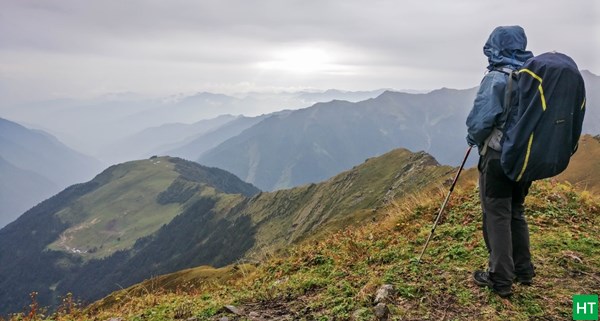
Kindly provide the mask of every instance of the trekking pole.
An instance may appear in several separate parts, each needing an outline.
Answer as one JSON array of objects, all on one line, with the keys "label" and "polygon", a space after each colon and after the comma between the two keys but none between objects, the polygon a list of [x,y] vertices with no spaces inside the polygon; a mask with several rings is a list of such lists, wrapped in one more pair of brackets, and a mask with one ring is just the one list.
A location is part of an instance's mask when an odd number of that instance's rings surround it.
[{"label": "trekking pole", "polygon": [[447,195],[438,213],[431,231],[429,236],[418,258],[417,263],[420,263],[423,255],[437,226],[439,220],[443,211],[449,200],[451,194],[457,182],[459,176],[465,164],[468,157],[473,146],[469,146],[467,150],[464,158],[459,169],[458,170]]}]

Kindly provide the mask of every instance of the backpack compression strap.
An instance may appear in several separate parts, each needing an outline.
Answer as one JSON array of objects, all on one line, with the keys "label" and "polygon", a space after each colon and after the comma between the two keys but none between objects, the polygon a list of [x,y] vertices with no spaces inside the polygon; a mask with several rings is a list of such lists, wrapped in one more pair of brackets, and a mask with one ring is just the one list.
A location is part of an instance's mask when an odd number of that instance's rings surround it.
[{"label": "backpack compression strap", "polygon": [[539,82],[538,91],[539,89],[542,104],[542,108],[544,112],[546,109],[546,101],[542,85],[542,78],[536,74],[532,71],[526,68],[519,70],[519,74],[523,72],[527,73],[528,74]]}]

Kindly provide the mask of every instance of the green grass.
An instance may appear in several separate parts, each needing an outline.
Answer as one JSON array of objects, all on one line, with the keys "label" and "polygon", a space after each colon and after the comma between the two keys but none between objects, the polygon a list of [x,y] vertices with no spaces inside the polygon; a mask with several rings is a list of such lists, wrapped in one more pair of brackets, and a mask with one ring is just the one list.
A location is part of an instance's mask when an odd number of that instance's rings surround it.
[{"label": "green grass", "polygon": [[213,320],[229,315],[222,306],[231,304],[264,315],[281,314],[304,320],[348,320],[352,315],[359,320],[371,320],[373,316],[373,298],[378,287],[385,283],[395,285],[398,294],[388,304],[392,320],[497,320],[569,319],[571,315],[571,298],[576,293],[597,293],[600,288],[600,201],[588,193],[577,192],[571,186],[544,181],[535,184],[527,201],[526,215],[532,228],[531,236],[532,254],[537,274],[532,287],[514,285],[514,297],[509,300],[500,298],[489,290],[475,286],[470,280],[473,269],[486,268],[487,254],[482,240],[478,192],[472,184],[455,192],[422,263],[416,263],[416,258],[428,234],[442,194],[431,197],[409,206],[403,203],[392,204],[386,210],[389,216],[386,220],[340,231],[319,240],[311,240],[288,249],[281,255],[270,258],[252,270],[217,282],[196,282],[192,288],[173,290],[157,289],[140,294],[123,294],[119,301],[86,311],[78,310],[80,314],[58,315],[53,320],[103,320],[118,316],[128,320],[170,320],[184,313],[202,320]]},{"label": "green grass", "polygon": [[60,238],[48,246],[49,249],[63,251],[73,251],[77,249],[85,253],[79,253],[87,259],[105,257],[117,251],[132,247],[137,239],[151,234],[170,221],[182,211],[179,204],[159,205],[156,200],[157,195],[165,190],[178,177],[178,173],[174,170],[174,165],[165,158],[132,162],[120,165],[114,172],[110,182],[91,193],[82,197],[73,204],[56,214],[63,220],[72,225]]},{"label": "green grass", "polygon": [[[321,232],[325,233],[370,220],[379,215],[377,211],[391,200],[418,193],[423,190],[427,190],[444,180],[453,169],[447,166],[435,166],[433,158],[419,154],[415,154],[403,149],[397,149],[379,157],[366,160],[364,163],[319,184],[311,184],[291,189],[267,193],[262,193],[251,202],[244,211],[244,215],[249,215],[259,227],[256,243],[249,256],[260,259],[265,252],[269,253],[305,239]],[[400,168],[398,164],[410,164]]]}]

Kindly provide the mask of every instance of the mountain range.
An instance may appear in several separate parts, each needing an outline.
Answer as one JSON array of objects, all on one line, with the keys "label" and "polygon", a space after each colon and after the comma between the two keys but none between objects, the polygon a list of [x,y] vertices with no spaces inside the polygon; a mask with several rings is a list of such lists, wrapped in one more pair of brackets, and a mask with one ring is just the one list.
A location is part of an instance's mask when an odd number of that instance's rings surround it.
[{"label": "mountain range", "polygon": [[[430,153],[444,164],[456,165],[462,156],[463,136],[464,121],[476,89],[462,90],[443,89],[424,94],[384,92],[375,98],[357,102],[333,101],[298,110],[289,110],[253,117],[225,115],[192,123],[170,123],[145,129],[114,142],[100,152],[112,163],[145,158],[154,155],[170,155],[225,169],[264,190],[275,190],[323,180],[369,157],[375,156],[397,147],[405,147],[415,151],[422,150]],[[78,120],[71,123],[74,128],[90,130],[101,140],[106,129],[115,130],[116,123],[122,123],[133,130],[145,121],[138,122],[133,116],[153,110],[170,110],[166,107],[153,107],[135,97],[121,96],[104,97],[105,104],[98,102],[82,107],[78,101],[54,101],[44,105],[27,106],[38,112],[32,114],[39,118],[44,117],[51,120],[67,112]],[[53,162],[45,162],[51,170],[43,170],[44,166],[25,166],[29,161],[7,159],[7,150],[3,157],[14,166],[35,172],[58,186],[51,193],[47,183],[22,172],[13,178],[17,185],[36,186],[28,196],[11,197],[4,193],[10,201],[2,203],[14,217],[35,203],[24,198],[41,200],[71,183],[83,181],[99,169],[98,162],[87,160],[96,169],[81,179],[60,181],[71,174],[63,175],[60,168],[55,172]],[[600,113],[597,109],[599,77],[588,71],[581,71],[586,83],[588,108],[584,123],[584,133],[597,134],[600,130]],[[296,97],[297,101],[309,101],[341,96],[352,99],[359,99],[382,92],[343,92],[331,90],[320,93],[299,92],[284,97]],[[201,109],[202,103],[233,101],[233,97],[201,93],[193,96],[179,97],[162,103],[192,107],[195,101]],[[266,95],[248,95],[256,101],[275,99]],[[61,144],[53,138],[48,140],[49,145]],[[98,123],[90,127],[87,121],[93,119]],[[20,144],[31,145],[24,139]]]},{"label": "mountain range", "polygon": [[87,183],[74,185],[33,208],[0,231],[0,299],[3,303],[0,314],[17,311],[26,304],[29,292],[38,291],[38,301],[44,305],[56,305],[59,298],[71,292],[88,302],[99,298],[123,286],[128,286],[149,277],[201,265],[223,266],[245,258],[259,258],[328,228],[338,228],[377,217],[377,210],[395,199],[430,188],[446,180],[452,168],[438,165],[432,157],[424,153],[414,153],[400,149],[367,161],[322,183],[269,193],[261,192],[251,185],[220,169],[206,167],[177,158],[159,157],[112,166]]},{"label": "mountain range", "polygon": [[[465,127],[464,121],[472,103],[476,89],[458,90],[442,89],[427,93],[398,93],[389,91],[345,92],[333,90],[317,93],[304,92],[271,94],[250,93],[241,98],[209,93],[200,93],[189,96],[176,96],[158,100],[146,100],[128,95],[111,96],[89,102],[73,101],[55,101],[16,108],[7,111],[29,122],[49,126],[70,144],[93,152],[111,163],[147,158],[152,155],[172,155],[225,169],[264,190],[274,190],[322,180],[350,167],[363,159],[381,154],[393,148],[405,147],[415,151],[423,150],[431,154],[444,164],[457,165],[463,153]],[[588,108],[584,123],[584,133],[595,134],[600,133],[600,112],[594,107],[600,99],[596,89],[600,84],[599,77],[588,71],[581,71],[586,83]],[[354,101],[336,100],[297,110],[266,113],[261,116],[226,116],[228,112],[240,112],[244,108],[269,111],[307,106],[312,101],[326,100],[333,98],[340,98]],[[211,115],[217,118],[200,120]],[[363,101],[355,100],[373,97]]]},{"label": "mountain range", "polygon": [[[192,123],[172,123],[146,129],[115,141],[101,152],[112,163],[145,158],[154,155],[170,155],[225,169],[264,190],[275,190],[323,180],[350,167],[366,158],[379,155],[393,148],[404,147],[414,151],[422,150],[431,154],[443,164],[457,165],[462,156],[464,143],[464,122],[475,93],[475,89],[463,90],[442,89],[424,94],[413,94],[385,91],[375,98],[354,102],[336,100],[297,110],[289,110],[253,117],[225,115]],[[79,117],[74,128],[85,128],[101,139],[107,129],[118,132],[114,124],[123,123],[132,131],[147,122],[132,116],[156,110],[163,115],[171,104],[179,104],[191,109],[196,102],[199,109],[204,103],[234,101],[233,97],[201,93],[197,95],[164,100],[162,106],[147,105],[134,96],[104,97],[106,104],[98,102],[82,108],[77,101],[54,101],[49,106],[39,105],[29,107],[39,111],[36,117],[45,117],[51,120],[65,113]],[[588,108],[584,123],[584,133],[597,134],[600,130],[600,112],[594,107],[600,99],[596,89],[600,84],[599,77],[588,71],[581,71],[586,83]],[[280,96],[276,99],[267,95],[250,95],[245,98],[260,101],[275,101],[285,96],[290,101],[309,101],[341,96],[351,99],[359,99],[382,92],[343,92],[331,90],[320,93],[301,92]],[[48,190],[48,184],[21,172],[17,184],[34,186],[31,195],[36,196],[36,190]],[[4,192],[10,203],[25,204],[17,207],[6,205],[10,213],[19,213],[33,205],[30,201],[21,201],[25,196],[15,198]],[[32,198],[40,200],[52,194],[47,192]],[[50,176],[49,181],[60,186],[54,192],[68,185],[55,182]],[[92,126],[86,123],[92,119],[98,122]],[[183,119],[183,114],[173,117]],[[37,171],[31,167],[22,169]],[[70,183],[86,180],[81,178]],[[468,165],[475,164],[472,159]],[[163,122],[171,118],[164,117]]]},{"label": "mountain range", "polygon": [[354,101],[375,97],[383,90],[356,92],[330,90],[325,92],[309,92],[305,91],[293,92],[263,93],[253,92],[229,95],[202,92],[154,98],[148,98],[129,93],[104,95],[96,98],[84,99],[60,99],[27,103],[20,105],[0,107],[0,115],[31,127],[43,130],[55,136],[69,146],[100,159],[109,161],[119,156],[113,153],[112,146],[122,144],[122,140],[149,128],[177,123],[190,124],[228,114],[233,115],[257,116],[282,110],[302,108],[323,101],[327,101],[333,98]]},{"label": "mountain range", "polygon": [[223,168],[264,190],[275,190],[323,180],[335,173],[348,169],[366,158],[382,154],[392,149],[402,147],[414,151],[426,151],[445,164],[454,164],[460,161],[465,144],[464,123],[475,94],[475,89],[463,90],[442,89],[426,94],[413,94],[386,92],[375,98],[355,103],[344,101],[335,101],[317,104],[309,108],[292,111],[286,114],[269,117],[235,137],[204,153],[197,161],[202,164]]},{"label": "mountain range", "polygon": [[[290,110],[253,117],[227,115],[191,124],[173,124],[149,129],[123,143],[121,152],[129,152],[128,146],[139,146],[133,153],[160,154],[161,150],[199,161],[205,166],[174,157],[156,157],[112,166],[88,183],[74,185],[36,206],[0,231],[0,264],[4,269],[0,278],[0,300],[7,303],[5,313],[22,307],[27,296],[15,297],[15,293],[39,292],[40,303],[56,305],[58,297],[72,291],[85,300],[92,300],[115,289],[116,285],[134,284],[156,273],[167,273],[203,264],[222,266],[244,259],[258,258],[320,233],[377,217],[378,209],[399,197],[441,184],[452,171],[423,152],[413,153],[409,151],[427,151],[447,165],[462,159],[464,142],[464,122],[476,91],[474,87],[468,90],[441,89],[425,94],[413,94],[385,91],[376,97],[357,102],[335,100],[298,110]],[[0,184],[5,200],[17,199],[22,194],[33,195],[36,190],[81,181],[85,171],[99,164],[95,160],[71,150],[47,134],[0,118],[0,172],[15,184]],[[593,190],[599,185],[587,174],[595,171],[594,155],[599,139],[586,136],[569,168],[560,178]],[[587,87],[587,112],[584,132],[596,131],[598,93],[590,87],[598,84],[597,76],[584,71]],[[197,99],[230,100],[220,95],[201,95]],[[409,148],[392,152],[378,156],[397,147]],[[18,192],[18,187],[31,192]],[[327,180],[343,170],[347,171]]]},{"label": "mountain range", "polygon": [[[327,103],[319,103],[310,107],[270,117],[201,155],[196,161],[200,163],[225,169],[264,190],[276,190],[322,180],[357,163],[362,159],[382,154],[391,149],[401,147],[429,153],[443,164],[458,165],[466,147],[466,118],[472,106],[477,88],[464,90],[442,89],[423,94],[412,94],[387,91],[375,98],[353,103],[335,100]],[[588,71],[582,71],[587,90],[587,106],[583,132],[595,135],[600,133],[600,111],[597,107],[600,103],[597,90],[600,86],[600,78]],[[474,157],[467,165],[475,165]]]}]

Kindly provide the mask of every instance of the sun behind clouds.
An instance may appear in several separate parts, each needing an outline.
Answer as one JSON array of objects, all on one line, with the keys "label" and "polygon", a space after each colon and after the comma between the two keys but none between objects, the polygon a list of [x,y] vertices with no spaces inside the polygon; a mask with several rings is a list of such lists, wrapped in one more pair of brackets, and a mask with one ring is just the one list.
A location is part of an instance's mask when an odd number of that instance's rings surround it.
[{"label": "sun behind clouds", "polygon": [[262,62],[258,64],[259,68],[266,70],[275,70],[294,73],[304,73],[327,72],[338,70],[340,66],[336,65],[334,60],[335,60],[331,53],[319,48],[311,47],[300,47],[296,48],[290,48],[274,52],[272,60]]}]

